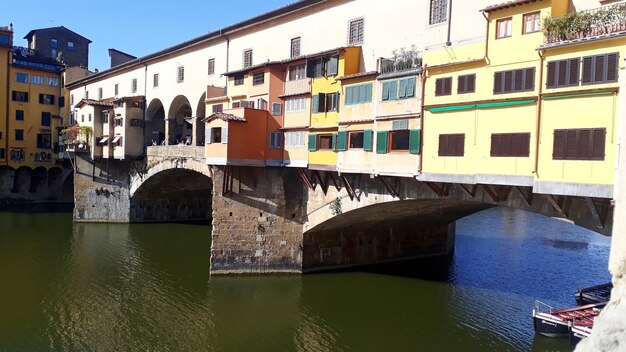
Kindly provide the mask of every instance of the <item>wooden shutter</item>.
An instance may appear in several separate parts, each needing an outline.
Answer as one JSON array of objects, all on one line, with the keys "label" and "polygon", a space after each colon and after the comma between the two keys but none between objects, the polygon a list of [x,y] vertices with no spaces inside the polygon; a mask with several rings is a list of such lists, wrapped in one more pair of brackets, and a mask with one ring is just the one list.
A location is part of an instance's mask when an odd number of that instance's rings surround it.
[{"label": "wooden shutter", "polygon": [[468,93],[475,92],[475,86],[476,74],[472,74],[467,76],[466,88],[466,92]]},{"label": "wooden shutter", "polygon": [[409,133],[409,150],[411,154],[420,154],[420,147],[421,131],[417,129],[418,130],[410,130]]},{"label": "wooden shutter", "polygon": [[524,90],[529,91],[530,91],[534,90],[535,86],[534,87],[535,81],[535,68],[528,68],[526,69],[525,70],[525,77]]},{"label": "wooden shutter", "polygon": [[366,101],[367,89],[367,85],[361,85],[357,88],[359,88],[358,99],[357,103],[365,103]]},{"label": "wooden shutter", "polygon": [[457,156],[464,156],[465,135],[465,134],[461,134],[456,136],[456,148]]},{"label": "wooden shutter", "polygon": [[457,135],[453,134],[454,135],[448,135],[446,149],[448,153],[446,154],[449,156],[457,156],[459,155],[457,139]]},{"label": "wooden shutter", "polygon": [[376,141],[376,153],[379,154],[386,154],[388,151],[388,131],[379,131],[377,132]]},{"label": "wooden shutter", "polygon": [[443,94],[443,79],[436,79],[435,84],[435,96],[439,96]]},{"label": "wooden shutter", "polygon": [[582,74],[582,84],[591,84],[592,82],[593,57],[585,57],[584,59],[583,57]]},{"label": "wooden shutter", "polygon": [[618,60],[619,54],[617,53],[607,54],[607,74],[606,81],[609,82],[616,82],[618,78]]},{"label": "wooden shutter", "polygon": [[309,78],[314,78],[315,76],[315,60],[313,59],[308,59],[306,65],[306,77]]},{"label": "wooden shutter", "polygon": [[346,151],[347,149],[347,131],[339,131],[337,135],[337,150],[340,151]]},{"label": "wooden shutter", "polygon": [[58,100],[58,106],[60,107],[64,107],[65,105],[65,97],[61,96],[60,96]]},{"label": "wooden shutter", "polygon": [[221,143],[223,144],[227,144],[228,142],[228,128],[224,127],[222,127],[221,130]]},{"label": "wooden shutter", "polygon": [[27,92],[22,93],[24,94],[24,100],[22,101],[27,102],[29,101],[29,93]]},{"label": "wooden shutter", "polygon": [[364,151],[370,152],[373,151],[373,131],[371,130],[364,130],[363,135],[363,147]]},{"label": "wooden shutter", "polygon": [[575,59],[570,59],[568,63],[569,68],[569,72],[567,84],[569,86],[577,86],[579,85],[580,75],[580,58],[573,58]]},{"label": "wooden shutter", "polygon": [[557,77],[557,86],[562,87],[567,85],[568,75],[567,68],[568,64],[568,60],[562,60],[557,62],[558,67],[557,72],[558,72]]},{"label": "wooden shutter", "polygon": [[325,112],[326,110],[326,94],[324,93],[319,93],[318,96],[319,96],[318,101],[318,106],[317,111],[320,112]]},{"label": "wooden shutter", "polygon": [[515,71],[507,71],[502,75],[504,75],[503,90],[502,88],[503,93],[508,93],[512,92],[513,88],[513,72]]},{"label": "wooden shutter", "polygon": [[546,88],[556,88],[557,66],[557,61],[553,61],[548,63],[547,67],[547,71]]},{"label": "wooden shutter", "polygon": [[503,90],[503,86],[502,82],[503,76],[502,72],[496,72],[494,75],[494,86],[493,90],[494,94],[499,94],[503,93],[502,88]]},{"label": "wooden shutter", "polygon": [[17,93],[16,91],[12,91],[12,100],[15,101],[16,101]]},{"label": "wooden shutter", "polygon": [[327,76],[334,76],[338,74],[338,60],[339,60],[338,56],[333,56],[328,59],[327,68]]},{"label": "wooden shutter", "polygon": [[457,93],[465,93],[467,89],[466,86],[466,84],[467,76],[458,76],[457,83]]},{"label": "wooden shutter", "polygon": [[446,156],[448,155],[447,150],[447,143],[448,135],[441,135],[440,133],[439,137],[438,156]]},{"label": "wooden shutter", "polygon": [[578,144],[578,130],[574,129],[566,130],[565,141],[565,159],[576,159],[579,157]]},{"label": "wooden shutter", "polygon": [[591,160],[604,160],[605,156],[605,149],[606,129],[603,128],[599,129],[592,129],[592,151]]},{"label": "wooden shutter", "polygon": [[403,79],[398,82],[400,83],[399,90],[399,98],[404,98],[406,97],[407,81],[406,79]]},{"label": "wooden shutter", "polygon": [[383,83],[382,96],[382,100],[385,101],[389,99],[389,90],[390,82],[385,82]]},{"label": "wooden shutter", "polygon": [[605,74],[606,60],[606,56],[604,55],[594,56],[594,72],[593,83],[601,83],[606,81]]},{"label": "wooden shutter", "polygon": [[518,156],[523,157],[527,157],[529,156],[530,142],[530,133],[525,133],[521,134],[521,147],[520,152]]},{"label": "wooden shutter", "polygon": [[524,86],[524,73],[525,73],[524,69],[518,69],[520,70],[516,70],[512,71],[513,82],[511,85],[511,89],[507,92],[518,92],[523,90]]},{"label": "wooden shutter", "polygon": [[311,151],[316,151],[317,149],[317,135],[315,134],[309,134],[308,139],[308,150]]},{"label": "wooden shutter", "polygon": [[491,147],[490,156],[493,157],[501,156],[501,137],[503,137],[499,134],[492,134],[491,137]]},{"label": "wooden shutter", "polygon": [[451,93],[452,81],[452,77],[449,77],[444,79],[444,94],[446,95],[450,95]]},{"label": "wooden shutter", "polygon": [[205,127],[205,144],[211,144],[212,142],[212,137],[211,128],[209,127]]},{"label": "wooden shutter", "polygon": [[392,81],[390,82],[389,83],[389,100],[397,100],[398,98],[398,85],[397,87],[398,81]]},{"label": "wooden shutter", "polygon": [[44,100],[44,96],[43,94],[39,94],[39,103],[42,104]]},{"label": "wooden shutter", "polygon": [[332,135],[331,144],[331,148],[333,151],[337,151],[338,149],[338,142],[337,133],[333,133]]},{"label": "wooden shutter", "polygon": [[577,159],[584,160],[590,160],[592,153],[592,134],[591,129],[578,129],[577,155]]},{"label": "wooden shutter", "polygon": [[514,152],[514,146],[512,142],[512,135],[507,133],[508,134],[502,134],[501,137],[501,147],[500,151],[501,151],[500,155],[506,157],[511,156]]}]

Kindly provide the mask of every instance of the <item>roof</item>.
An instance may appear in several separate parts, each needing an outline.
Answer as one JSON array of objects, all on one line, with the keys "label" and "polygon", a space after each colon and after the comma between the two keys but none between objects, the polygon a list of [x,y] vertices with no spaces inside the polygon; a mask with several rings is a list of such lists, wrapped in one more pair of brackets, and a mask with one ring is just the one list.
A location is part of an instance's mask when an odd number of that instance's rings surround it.
[{"label": "roof", "polygon": [[281,64],[281,61],[267,61],[267,62],[251,66],[234,71],[232,71],[222,74],[225,76],[233,76],[239,74],[246,73],[252,70],[263,67],[274,65]]},{"label": "roof", "polygon": [[226,96],[222,96],[207,98],[205,99],[205,103],[214,102],[218,102],[222,101],[229,100],[229,97],[225,95]]},{"label": "roof", "polygon": [[113,101],[96,100],[88,99],[83,99],[78,103],[77,102],[76,107],[79,108],[85,105],[97,106],[112,107],[114,106]]},{"label": "roof", "polygon": [[218,112],[206,117],[201,121],[207,123],[216,119],[220,119],[224,121],[244,122],[248,121],[243,117],[238,116],[231,114],[220,112]]},{"label": "roof", "polygon": [[109,48],[108,51],[110,57],[111,55],[111,53],[114,52],[125,56],[131,58],[136,59],[136,56],[134,56],[116,49],[114,48]]},{"label": "roof", "polygon": [[36,29],[29,31],[23,39],[31,40],[30,39],[31,37],[38,32],[49,31],[56,31],[61,30],[69,32],[81,38],[82,38],[90,43],[92,43],[93,42],[89,39],[67,28],[63,26],[58,26],[56,27],[52,27]]},{"label": "roof", "polygon": [[371,72],[366,72],[358,73],[346,76],[340,77],[335,80],[337,80],[341,81],[342,80],[347,80],[365,77],[372,76],[377,76],[379,73],[376,71],[369,71]]},{"label": "roof", "polygon": [[539,1],[542,1],[540,0],[514,0],[506,2],[490,6],[483,9],[480,11],[487,12],[491,12],[516,6],[523,5]]},{"label": "roof", "polygon": [[229,34],[245,28],[271,20],[293,12],[298,11],[317,4],[327,2],[330,0],[299,0],[265,13],[250,18],[219,29],[153,53],[135,59],[106,70],[102,71],[97,74],[74,81],[67,84],[68,88],[84,82],[95,81],[101,77],[135,65],[137,65],[149,60],[155,59],[192,46],[197,45],[210,40],[221,38]]}]

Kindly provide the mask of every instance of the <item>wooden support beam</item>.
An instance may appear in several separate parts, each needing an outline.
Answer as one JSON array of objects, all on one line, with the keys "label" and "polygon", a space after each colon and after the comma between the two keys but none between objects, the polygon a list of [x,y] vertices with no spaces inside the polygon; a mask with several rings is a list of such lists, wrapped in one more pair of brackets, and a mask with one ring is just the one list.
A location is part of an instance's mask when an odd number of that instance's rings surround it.
[{"label": "wooden support beam", "polygon": [[345,188],[351,200],[355,200],[353,199],[357,196],[356,195],[352,186],[346,176],[342,175],[340,177],[343,182]]},{"label": "wooden support beam", "polygon": [[559,215],[560,216],[564,218],[568,218],[566,214],[556,200],[553,195],[547,194],[545,196],[547,200],[552,207]]},{"label": "wooden support beam", "polygon": [[396,190],[392,188],[384,176],[378,176],[378,178],[382,183],[385,187],[387,191],[390,195],[395,198],[399,198],[399,196]]},{"label": "wooden support beam", "polygon": [[328,186],[325,182],[320,173],[318,170],[313,170],[313,172],[317,179],[325,195],[327,194]]},{"label": "wooden support beam", "polygon": [[448,191],[444,188],[438,185],[437,183],[433,182],[425,182],[427,186],[441,198],[446,197],[449,195]]},{"label": "wooden support beam", "polygon": [[530,200],[526,198],[526,197],[520,189],[516,186],[514,186],[513,188],[512,186],[512,191],[514,190],[520,197],[522,201],[526,207],[530,208]]},{"label": "wooden support beam", "polygon": [[229,181],[229,177],[231,170],[229,166],[227,164],[224,168],[223,182],[222,187],[222,195],[224,196],[228,194],[229,190],[228,188],[230,183]]},{"label": "wooden support beam", "polygon": [[484,188],[487,193],[492,199],[493,201],[497,203],[500,202],[500,198],[495,190],[489,185],[482,184],[481,186]]},{"label": "wooden support beam", "polygon": [[311,180],[306,172],[306,170],[301,168],[297,168],[298,172],[298,173],[306,186],[312,190],[315,190],[316,186],[311,181]]},{"label": "wooden support beam", "polygon": [[604,228],[604,223],[600,217],[595,204],[593,201],[593,199],[589,197],[585,197],[585,200],[588,206],[590,212],[596,222],[596,226],[601,229]]},{"label": "wooden support beam", "polygon": [[455,184],[460,187],[462,191],[472,198],[472,199],[475,198],[478,187],[477,185],[473,185],[469,186],[472,188],[468,188],[465,184]]},{"label": "wooden support beam", "polygon": [[327,172],[326,174],[328,179],[329,177],[331,181],[335,187],[337,191],[338,192],[339,192],[341,188],[334,176],[334,173],[332,172]]}]

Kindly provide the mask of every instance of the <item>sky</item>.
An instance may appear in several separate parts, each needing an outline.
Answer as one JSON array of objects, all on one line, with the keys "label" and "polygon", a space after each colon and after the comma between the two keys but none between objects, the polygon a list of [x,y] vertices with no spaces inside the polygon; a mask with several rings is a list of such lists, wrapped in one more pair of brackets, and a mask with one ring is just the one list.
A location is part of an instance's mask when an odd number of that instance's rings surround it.
[{"label": "sky", "polygon": [[23,37],[32,29],[63,26],[91,40],[89,58],[89,69],[104,70],[110,68],[109,48],[114,48],[123,52],[139,57],[152,53],[223,27],[294,2],[296,0],[234,0],[222,1],[210,0],[200,1],[194,0],[176,1],[112,0],[97,2],[87,2],[75,0],[67,0],[54,4],[40,0],[4,0],[8,2],[0,12],[0,26],[7,26],[12,22],[14,33],[14,46],[27,46],[27,42]]}]

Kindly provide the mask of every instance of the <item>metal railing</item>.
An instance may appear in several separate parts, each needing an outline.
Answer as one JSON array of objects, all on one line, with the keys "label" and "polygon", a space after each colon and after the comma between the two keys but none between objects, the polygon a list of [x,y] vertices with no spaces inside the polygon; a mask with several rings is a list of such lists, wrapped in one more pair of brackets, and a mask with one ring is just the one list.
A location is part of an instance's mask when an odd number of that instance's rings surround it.
[{"label": "metal railing", "polygon": [[547,18],[543,20],[542,26],[545,36],[545,43],[553,43],[570,40],[586,38],[586,37],[626,31],[626,3],[619,3],[613,5],[582,11],[576,12],[557,18]]},{"label": "metal railing", "polygon": [[416,52],[411,56],[397,56],[390,58],[380,58],[380,73],[383,74],[401,72],[416,69],[422,67],[422,61],[421,52]]}]

